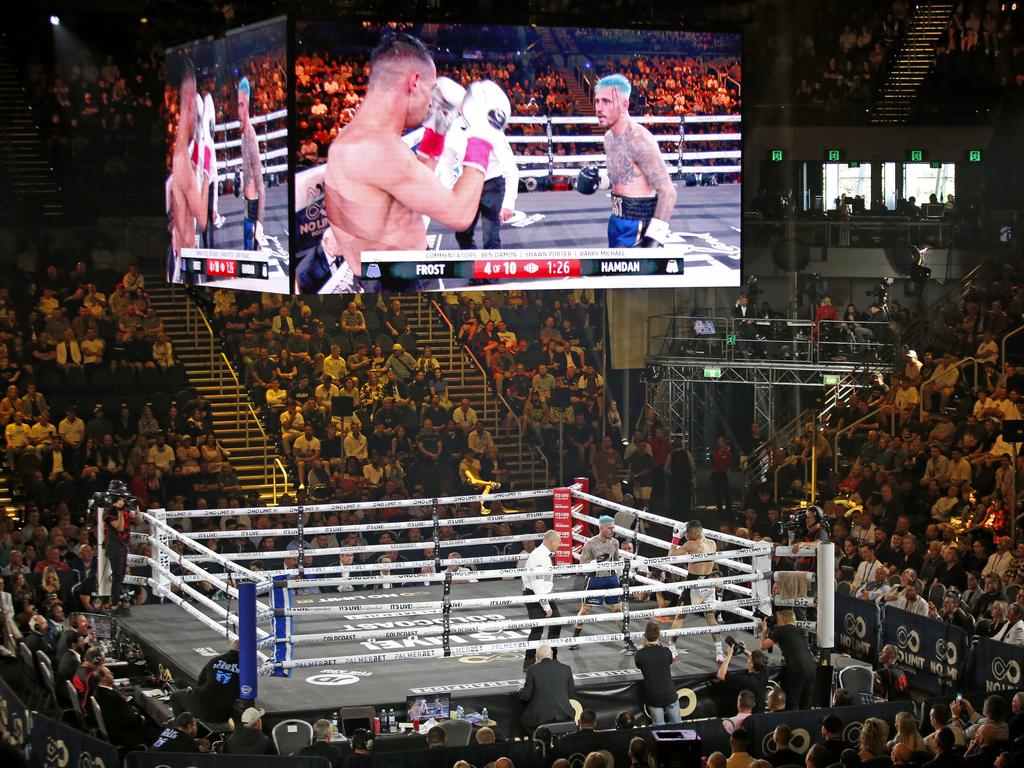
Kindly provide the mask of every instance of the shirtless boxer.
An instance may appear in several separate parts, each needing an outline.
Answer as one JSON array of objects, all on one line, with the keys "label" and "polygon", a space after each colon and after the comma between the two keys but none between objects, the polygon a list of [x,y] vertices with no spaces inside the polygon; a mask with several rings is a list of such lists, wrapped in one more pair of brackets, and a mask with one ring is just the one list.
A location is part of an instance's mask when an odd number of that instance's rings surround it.
[{"label": "shirtless boxer", "polygon": [[[599,534],[587,540],[580,553],[580,564],[613,562],[620,561],[619,543],[614,534],[614,519],[606,515],[599,518]],[[586,590],[605,590],[619,587],[620,583],[616,571],[594,571],[587,580]],[[614,612],[621,612],[620,595],[585,597],[577,616],[585,616],[591,613],[593,605],[609,605]],[[579,637],[582,631],[582,626],[577,624],[574,629],[573,638]],[[572,645],[569,650],[575,650],[580,646]]]},{"label": "shirtless boxer", "polygon": [[[208,205],[212,172],[212,152],[203,150],[199,153],[197,166],[193,166],[189,145],[196,130],[197,118],[196,94],[197,90],[194,69],[190,61],[184,63],[179,95],[179,116],[172,159],[170,194],[171,240],[168,262],[168,279],[173,282],[181,282],[181,249],[196,247],[196,227],[202,230],[206,229],[208,218]],[[197,174],[201,174],[203,180],[197,184]]]},{"label": "shirtless boxer", "polygon": [[263,225],[266,198],[258,139],[255,129],[250,120],[249,107],[251,95],[251,84],[247,77],[243,77],[238,84],[237,104],[240,127],[240,133],[242,168],[242,192],[245,208],[245,215],[243,223],[243,235],[244,249],[248,251],[258,250],[263,240]]},{"label": "shirtless boxer", "polygon": [[[701,522],[697,520],[690,520],[685,527],[685,542],[680,545],[674,543],[669,552],[670,556],[685,554],[703,554],[717,552],[717,547],[715,541],[705,536]],[[686,590],[686,604],[690,605],[714,602],[715,590],[712,586]],[[714,561],[703,561],[687,563],[688,580],[704,579],[711,576],[715,565]],[[720,634],[714,633],[712,637],[715,643],[716,663],[722,663],[724,656]],[[718,626],[714,610],[703,613],[708,626]],[[685,614],[679,614],[673,622],[670,629],[678,629],[682,627]],[[673,597],[672,605],[677,605],[681,593]],[[678,645],[678,636],[674,636],[672,644]],[[673,537],[673,542],[677,541],[678,528]]]},{"label": "shirtless boxer", "polygon": [[608,222],[608,247],[637,247],[650,248],[663,247],[670,232],[669,222],[676,202],[676,191],[656,140],[649,130],[634,121],[628,113],[631,84],[623,75],[613,74],[600,79],[596,84],[594,104],[599,126],[608,130],[603,137],[608,171],[592,166],[582,169],[577,179],[576,189],[583,194],[592,194],[599,188],[612,187],[612,213]]},{"label": "shirtless boxer", "polygon": [[[324,179],[324,198],[329,224],[319,246],[302,257],[295,272],[299,292],[319,292],[329,283],[333,292],[359,291],[367,287],[360,284],[363,251],[426,250],[426,216],[457,232],[467,228],[476,214],[492,147],[497,143],[510,112],[509,101],[499,86],[489,80],[470,84],[460,110],[469,128],[463,174],[451,189],[445,187],[433,172],[456,110],[436,107],[444,98],[435,87],[436,73],[431,55],[419,40],[402,32],[382,42],[371,54],[369,88],[356,115],[330,146]],[[402,141],[402,133],[425,123],[427,128],[415,154]]]}]

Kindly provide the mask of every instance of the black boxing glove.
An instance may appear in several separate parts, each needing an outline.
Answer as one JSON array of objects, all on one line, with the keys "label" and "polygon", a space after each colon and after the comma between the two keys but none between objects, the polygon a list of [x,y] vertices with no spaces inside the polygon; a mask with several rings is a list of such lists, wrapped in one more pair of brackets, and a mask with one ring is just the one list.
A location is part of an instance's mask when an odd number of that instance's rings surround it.
[{"label": "black boxing glove", "polygon": [[657,248],[664,247],[665,241],[670,232],[670,228],[667,222],[653,217],[648,223],[644,231],[644,234],[637,247],[646,248]]},{"label": "black boxing glove", "polygon": [[601,171],[595,166],[587,166],[582,169],[576,179],[576,190],[582,194],[586,195],[590,195],[595,193],[597,189],[601,187]]}]

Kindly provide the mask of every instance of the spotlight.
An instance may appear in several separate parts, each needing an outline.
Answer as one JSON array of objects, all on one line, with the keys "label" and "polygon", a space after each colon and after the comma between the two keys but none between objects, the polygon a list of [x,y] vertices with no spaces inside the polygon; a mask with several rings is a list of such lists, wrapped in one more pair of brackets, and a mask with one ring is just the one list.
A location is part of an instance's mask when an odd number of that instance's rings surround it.
[{"label": "spotlight", "polygon": [[54,15],[50,15],[49,20],[52,26],[56,27],[60,25],[60,20],[58,16]]},{"label": "spotlight", "polygon": [[148,23],[148,18],[144,16],[140,18],[139,22],[144,25]]}]

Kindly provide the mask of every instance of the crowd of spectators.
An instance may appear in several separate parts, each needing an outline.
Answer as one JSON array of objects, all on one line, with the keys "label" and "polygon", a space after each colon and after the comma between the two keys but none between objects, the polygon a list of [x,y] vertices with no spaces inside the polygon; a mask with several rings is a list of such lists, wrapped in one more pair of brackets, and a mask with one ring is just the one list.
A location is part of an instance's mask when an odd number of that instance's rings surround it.
[{"label": "crowd of spectators", "polygon": [[120,60],[111,54],[96,56],[84,53],[53,72],[39,66],[30,67],[27,73],[28,98],[40,120],[39,128],[46,143],[52,165],[64,169],[70,164],[105,162],[111,160],[125,163],[140,160],[164,140],[156,110],[163,79],[162,65],[142,57]]},{"label": "crowd of spectators", "polygon": [[[209,401],[188,387],[183,368],[177,364],[174,347],[147,296],[144,278],[133,265],[123,274],[104,272],[93,274],[81,261],[68,273],[52,265],[26,282],[0,289],[0,386],[5,392],[0,404],[0,424],[4,437],[4,458],[18,494],[49,523],[64,518],[80,526],[86,500],[113,480],[125,481],[146,507],[185,502],[196,503],[208,494],[240,492],[238,483],[213,433]],[[36,549],[25,553],[32,562],[43,553],[35,541]]]},{"label": "crowd of spectators", "polygon": [[1015,110],[1024,105],[1024,12],[1017,4],[971,2],[958,4],[948,27],[936,43],[934,69],[925,87],[927,98],[949,102],[1004,102]]},{"label": "crowd of spectators", "polygon": [[[410,318],[399,297],[382,295],[367,304],[361,296],[315,303],[268,294],[248,295],[222,289],[212,293],[213,324],[265,417],[269,433],[275,436],[298,484],[319,497],[350,501],[441,495],[507,483],[507,472],[491,433],[469,399],[450,397],[448,374],[429,345],[417,337],[416,318]],[[602,337],[601,310],[590,295],[547,293],[529,301],[521,292],[505,295],[465,292],[445,295],[443,310],[456,342],[467,347],[487,373],[489,387],[508,402],[496,427],[517,438],[522,430],[555,462],[559,422],[565,425],[567,441],[578,427],[585,471],[605,417],[604,386],[597,349]],[[570,459],[567,473],[579,467]]]}]

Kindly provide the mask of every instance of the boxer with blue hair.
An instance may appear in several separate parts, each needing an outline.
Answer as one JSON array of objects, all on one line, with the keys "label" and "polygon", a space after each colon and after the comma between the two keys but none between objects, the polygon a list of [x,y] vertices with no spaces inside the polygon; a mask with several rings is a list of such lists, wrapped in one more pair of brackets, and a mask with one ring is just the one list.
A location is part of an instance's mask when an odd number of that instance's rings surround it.
[{"label": "boxer with blue hair", "polygon": [[[595,562],[600,563],[611,563],[621,560],[619,543],[614,534],[615,523],[611,516],[603,515],[598,520],[599,534],[587,540],[580,553],[580,564]],[[591,572],[586,583],[586,590],[603,590],[614,589],[620,586],[617,571],[609,569]],[[578,614],[580,617],[590,614],[594,605],[608,605],[616,612],[621,612],[620,595],[588,597],[584,599]],[[582,626],[577,624],[574,629],[573,638],[579,637],[582,631]],[[580,646],[573,644],[569,650],[575,650]]]},{"label": "boxer with blue hair", "polygon": [[581,170],[576,182],[577,191],[589,195],[600,189],[612,188],[612,213],[608,222],[608,247],[633,247],[652,248],[663,247],[670,232],[670,221],[677,195],[657,141],[649,130],[631,118],[628,111],[632,84],[622,74],[610,74],[596,82],[594,103],[599,125],[606,130],[604,141],[607,169],[589,166]]},{"label": "boxer with blue hair", "polygon": [[237,104],[240,127],[242,186],[242,195],[245,207],[245,213],[243,223],[243,235],[244,249],[250,251],[258,250],[263,240],[263,225],[266,197],[258,137],[250,119],[250,102],[253,89],[248,77],[242,77],[237,86]]}]

